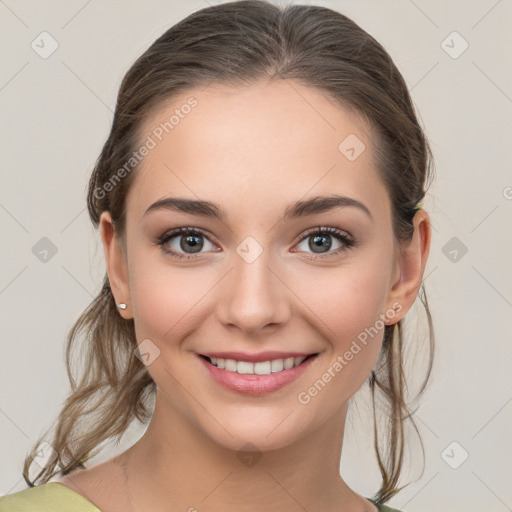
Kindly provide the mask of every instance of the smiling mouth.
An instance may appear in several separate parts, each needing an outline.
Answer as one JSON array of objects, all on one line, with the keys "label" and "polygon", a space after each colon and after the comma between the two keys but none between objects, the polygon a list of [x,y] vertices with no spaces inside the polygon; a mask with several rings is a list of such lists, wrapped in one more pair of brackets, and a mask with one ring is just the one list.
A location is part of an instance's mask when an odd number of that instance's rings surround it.
[{"label": "smiling mouth", "polygon": [[282,359],[275,359],[266,361],[256,362],[240,361],[232,359],[224,359],[199,355],[213,366],[217,368],[222,369],[228,372],[246,375],[269,375],[273,373],[279,373],[299,366],[307,360],[317,356],[317,353],[306,356],[291,357]]}]

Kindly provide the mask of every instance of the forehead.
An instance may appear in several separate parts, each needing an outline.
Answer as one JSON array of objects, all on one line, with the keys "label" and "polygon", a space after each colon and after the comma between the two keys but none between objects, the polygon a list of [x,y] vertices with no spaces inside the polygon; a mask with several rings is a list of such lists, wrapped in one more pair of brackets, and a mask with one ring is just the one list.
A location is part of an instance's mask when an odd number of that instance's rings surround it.
[{"label": "forehead", "polygon": [[378,209],[389,209],[389,204],[386,191],[376,171],[373,159],[371,127],[356,113],[336,103],[322,92],[289,80],[280,80],[273,82],[262,82],[242,88],[212,85],[204,89],[194,89],[175,97],[152,113],[143,125],[140,134],[141,143],[152,140],[152,148],[140,163],[126,206],[142,216],[144,207],[167,195],[213,200],[226,206],[246,210],[268,205],[295,201],[306,196],[338,193],[356,198]]}]

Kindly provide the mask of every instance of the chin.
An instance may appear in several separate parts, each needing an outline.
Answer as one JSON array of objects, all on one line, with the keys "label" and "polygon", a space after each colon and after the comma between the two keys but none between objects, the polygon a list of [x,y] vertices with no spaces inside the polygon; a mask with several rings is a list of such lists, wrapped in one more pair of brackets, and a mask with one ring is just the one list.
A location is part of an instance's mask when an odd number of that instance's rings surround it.
[{"label": "chin", "polygon": [[238,411],[230,418],[226,413],[222,416],[223,420],[221,425],[209,418],[208,423],[202,425],[203,432],[216,444],[234,451],[257,451],[262,452],[281,449],[291,445],[313,432],[318,426],[313,418],[304,417],[299,424],[297,421],[299,410],[279,408],[278,412],[272,409],[263,415],[264,408],[256,409],[249,411]]}]

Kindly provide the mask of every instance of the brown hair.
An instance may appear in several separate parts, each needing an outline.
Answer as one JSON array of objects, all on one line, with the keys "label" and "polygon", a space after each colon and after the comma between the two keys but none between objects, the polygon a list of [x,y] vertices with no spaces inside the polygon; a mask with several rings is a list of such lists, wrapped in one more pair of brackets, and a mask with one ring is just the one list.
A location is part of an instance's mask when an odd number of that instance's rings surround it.
[{"label": "brown hair", "polygon": [[[426,137],[419,123],[404,79],[383,47],[352,20],[333,10],[319,6],[291,5],[279,7],[265,0],[243,0],[209,7],[193,13],[166,31],[135,62],[124,77],[119,92],[111,131],[95,165],[89,184],[87,203],[91,220],[97,228],[102,211],[110,211],[117,234],[122,237],[125,226],[125,200],[137,167],[111,187],[106,186],[133,155],[142,125],[155,109],[179,94],[212,83],[243,87],[261,79],[292,79],[326,93],[331,98],[365,117],[374,132],[373,141],[378,171],[391,199],[394,237],[400,242],[409,240],[413,231],[412,218],[432,176],[433,159]],[[26,457],[22,474],[29,486],[44,483],[60,472],[66,475],[100,452],[99,444],[112,438],[119,439],[135,418],[145,424],[150,418],[156,386],[143,363],[134,354],[137,345],[133,320],[125,320],[118,313],[106,274],[101,291],[75,323],[67,338],[66,365],[72,391],[63,405],[51,443],[57,454],[32,481],[29,472],[36,450]],[[374,415],[375,448],[382,479],[381,487],[374,497],[377,503],[384,503],[399,491],[398,484],[404,456],[404,421],[414,422],[405,395],[403,324],[401,319],[397,324],[386,326],[381,353],[369,379]],[[422,283],[421,296],[429,323],[428,368],[418,396],[424,391],[432,366],[434,336],[430,312]],[[384,398],[386,409],[385,443],[378,442],[380,431],[375,413],[377,393]],[[85,365],[72,376],[72,353],[81,349],[79,360]]]}]

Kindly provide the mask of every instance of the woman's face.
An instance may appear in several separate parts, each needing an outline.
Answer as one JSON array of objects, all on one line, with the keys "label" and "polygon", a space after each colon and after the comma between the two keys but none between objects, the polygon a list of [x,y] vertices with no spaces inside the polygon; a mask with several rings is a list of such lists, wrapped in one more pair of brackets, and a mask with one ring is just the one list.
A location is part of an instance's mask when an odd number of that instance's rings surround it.
[{"label": "woman's face", "polygon": [[[400,264],[393,238],[389,197],[375,169],[368,126],[352,114],[329,101],[322,93],[294,82],[281,80],[240,89],[213,87],[184,94],[147,120],[140,144],[147,147],[126,201],[126,295],[116,286],[118,302],[127,302],[129,306],[121,315],[134,318],[137,339],[158,389],[157,407],[164,407],[168,418],[177,418],[224,446],[237,450],[249,441],[260,450],[279,448],[297,441],[343,411],[347,401],[366,380],[378,356],[386,323],[396,323],[411,305],[400,300]],[[202,356],[208,355],[231,360],[225,369],[215,367]],[[314,355],[294,369],[287,369],[292,357]],[[179,228],[190,228],[191,233],[168,233]],[[325,203],[327,197],[347,198]]]}]

